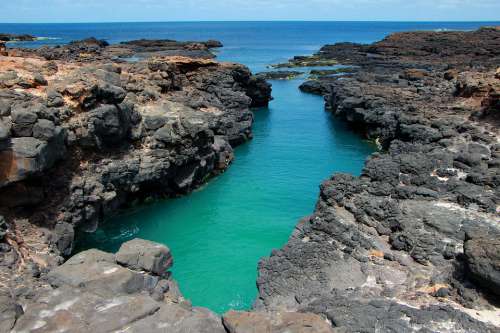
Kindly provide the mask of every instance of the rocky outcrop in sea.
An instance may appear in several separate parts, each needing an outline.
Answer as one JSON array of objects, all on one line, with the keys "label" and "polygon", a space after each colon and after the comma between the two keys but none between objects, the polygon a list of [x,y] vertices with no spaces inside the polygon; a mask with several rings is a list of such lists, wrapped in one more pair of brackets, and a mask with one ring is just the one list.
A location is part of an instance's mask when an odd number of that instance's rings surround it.
[{"label": "rocky outcrop in sea", "polygon": [[320,196],[314,213],[300,221],[287,244],[260,262],[258,280],[259,296],[254,307],[260,311],[288,311],[309,312],[324,316],[335,330],[350,332],[494,332],[499,330],[500,250],[498,239],[500,235],[500,143],[499,139],[500,101],[500,29],[484,28],[473,32],[415,32],[394,34],[372,45],[340,44],[324,46],[314,57],[317,61],[329,61],[357,67],[348,75],[334,76],[324,75],[303,85],[304,90],[324,95],[327,110],[352,125],[353,129],[381,145],[381,151],[368,159],[360,177],[337,173],[321,185]]}]

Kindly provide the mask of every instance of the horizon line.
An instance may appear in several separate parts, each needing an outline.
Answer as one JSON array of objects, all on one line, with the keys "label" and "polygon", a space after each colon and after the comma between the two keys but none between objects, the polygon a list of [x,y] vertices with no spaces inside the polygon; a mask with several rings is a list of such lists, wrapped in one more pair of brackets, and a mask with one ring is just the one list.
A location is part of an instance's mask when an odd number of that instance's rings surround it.
[{"label": "horizon line", "polygon": [[240,22],[253,23],[291,22],[317,22],[319,23],[323,22],[354,23],[352,22],[361,23],[500,23],[500,19],[496,20],[329,20],[317,19],[319,20],[311,19],[307,20],[297,19],[276,19],[274,20],[187,20],[155,21],[157,20],[150,21],[146,20],[142,21],[127,20],[121,21],[59,21],[45,22],[41,21],[27,22],[0,22],[0,25],[19,24],[19,25],[24,24],[108,24],[131,23],[236,23]]}]

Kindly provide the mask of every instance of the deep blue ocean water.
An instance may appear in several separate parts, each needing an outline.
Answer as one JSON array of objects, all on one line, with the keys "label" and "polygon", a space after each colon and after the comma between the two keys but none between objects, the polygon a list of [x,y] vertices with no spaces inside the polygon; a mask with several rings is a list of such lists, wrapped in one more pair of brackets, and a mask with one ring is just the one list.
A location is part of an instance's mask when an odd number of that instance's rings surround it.
[{"label": "deep blue ocean water", "polygon": [[[120,215],[105,222],[95,234],[79,236],[79,249],[95,247],[115,252],[122,242],[137,237],[158,241],[169,246],[174,254],[174,278],[178,281],[185,296],[198,306],[205,306],[221,313],[231,308],[248,309],[256,297],[256,272],[258,260],[284,244],[299,219],[313,211],[320,182],[335,172],[360,173],[365,159],[376,148],[352,132],[345,125],[324,111],[322,98],[302,93],[297,89],[303,79],[272,82],[274,100],[268,108],[255,110],[254,140],[236,149],[236,160],[226,173],[212,180],[208,184],[186,197],[158,202]],[[114,43],[139,38],[164,38],[182,40],[219,39],[225,46],[217,52],[220,60],[244,63],[254,71],[266,70],[266,65],[282,62],[295,55],[306,55],[316,51],[324,44],[345,41],[368,43],[382,38],[391,32],[413,30],[470,30],[486,25],[499,25],[499,22],[468,23],[424,22],[417,23],[389,22],[185,22],[181,23],[31,24],[0,24],[0,32],[25,33],[48,38],[40,41],[19,44],[28,47],[57,44],[92,36]]]}]

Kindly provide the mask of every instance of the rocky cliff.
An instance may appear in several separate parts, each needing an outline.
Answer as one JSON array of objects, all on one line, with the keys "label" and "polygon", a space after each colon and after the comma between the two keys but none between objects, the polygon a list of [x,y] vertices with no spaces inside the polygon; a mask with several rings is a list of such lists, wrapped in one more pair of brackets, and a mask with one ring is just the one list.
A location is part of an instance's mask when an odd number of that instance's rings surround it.
[{"label": "rocky cliff", "polygon": [[[132,41],[119,45],[109,45],[105,42],[91,38],[64,46],[32,50],[22,49],[6,49],[0,59],[0,292],[2,299],[2,329],[13,324],[21,312],[20,303],[25,307],[35,295],[56,285],[47,279],[47,272],[63,262],[63,256],[71,254],[76,227],[93,232],[101,220],[133,202],[159,197],[175,196],[186,193],[227,168],[233,158],[232,148],[250,139],[253,119],[250,108],[267,105],[270,98],[270,85],[260,78],[255,77],[242,65],[216,62],[209,48],[221,46],[219,42]],[[62,282],[71,286],[89,285],[87,281],[71,282],[72,277],[65,277]],[[137,277],[124,280],[126,292],[135,287]],[[124,271],[116,266],[110,267],[109,271]],[[89,280],[99,273],[89,271]],[[102,302],[93,296],[87,302]],[[75,271],[75,278],[86,279]],[[59,298],[67,300],[70,296],[64,294]],[[74,288],[68,288],[69,293],[75,293]]]},{"label": "rocky cliff", "polygon": [[301,89],[325,95],[326,109],[352,125],[353,129],[378,142],[382,150],[369,158],[360,178],[338,173],[323,183],[314,214],[300,221],[287,244],[259,263],[258,295],[253,312],[230,311],[221,318],[205,309],[192,307],[179,293],[169,271],[173,260],[167,247],[139,239],[125,243],[115,255],[90,249],[63,262],[59,255],[70,249],[75,225],[92,231],[102,218],[129,201],[159,194],[170,195],[189,191],[208,176],[223,170],[231,159],[231,147],[251,137],[251,105],[263,105],[269,98],[269,86],[242,66],[216,63],[208,53],[213,42],[172,45],[172,41],[138,41],[114,47],[93,39],[58,48],[33,51],[9,50],[9,57],[0,57],[2,91],[0,91],[1,194],[3,216],[0,220],[0,275],[0,331],[30,332],[77,331],[206,332],[498,332],[500,313],[498,302],[500,282],[499,135],[500,29],[487,28],[474,32],[421,32],[394,34],[373,45],[343,44],[325,46],[314,57],[296,57],[291,64],[328,65],[339,63],[352,67],[343,73],[316,71],[314,81],[306,82]]},{"label": "rocky cliff", "polygon": [[343,75],[325,75],[303,85],[303,89],[325,95],[327,110],[351,124],[354,129],[379,143],[382,150],[369,158],[360,177],[339,173],[323,183],[314,213],[300,222],[287,244],[260,262],[258,279],[259,297],[255,306],[258,310],[312,312],[326,317],[335,329],[344,332],[432,332],[491,332],[499,330],[500,250],[498,239],[500,235],[500,144],[499,140],[500,90],[500,29],[484,28],[474,32],[418,32],[394,34],[372,45],[342,44],[325,46],[313,57],[356,67],[354,72]]}]

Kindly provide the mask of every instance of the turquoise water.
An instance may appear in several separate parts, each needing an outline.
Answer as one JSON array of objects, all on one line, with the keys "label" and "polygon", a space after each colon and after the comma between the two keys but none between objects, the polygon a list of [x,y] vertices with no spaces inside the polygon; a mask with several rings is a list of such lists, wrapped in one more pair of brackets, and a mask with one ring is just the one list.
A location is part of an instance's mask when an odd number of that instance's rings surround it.
[{"label": "turquoise water", "polygon": [[[359,174],[365,159],[375,148],[324,111],[323,98],[302,93],[298,90],[301,80],[272,82],[274,100],[268,108],[255,110],[254,140],[236,149],[236,159],[226,173],[210,181],[207,185],[186,197],[159,202],[108,220],[92,235],[78,235],[79,249],[95,247],[108,251],[116,251],[123,241],[139,237],[166,244],[171,248],[174,258],[173,274],[185,296],[196,306],[204,306],[221,313],[231,308],[244,309],[251,307],[257,293],[255,284],[259,259],[285,243],[299,219],[313,211],[321,181],[338,171]],[[295,55],[313,53],[323,44],[343,41],[372,42],[394,31],[432,29],[474,29],[483,25],[499,25],[497,22],[243,22],[187,22],[183,23],[45,24],[0,24],[0,32],[26,33],[53,38],[23,45],[31,47],[61,43],[90,36],[106,39],[113,43],[128,39],[143,38],[169,38],[183,40],[220,39],[226,46],[218,51],[218,59],[244,63],[254,71],[264,71],[268,64],[281,62]]]},{"label": "turquoise water", "polygon": [[236,159],[227,172],[188,196],[158,203],[110,220],[95,233],[86,239],[85,247],[95,247],[115,251],[123,241],[136,237],[140,237],[166,244],[171,248],[174,258],[173,277],[179,282],[182,293],[196,305],[205,306],[221,313],[231,308],[245,309],[250,307],[256,296],[257,261],[285,243],[298,220],[312,211],[317,197],[319,183],[335,171],[358,173],[367,155],[373,151],[373,146],[363,141],[324,111],[322,98],[302,93],[298,90],[299,80],[286,82],[273,82],[275,99],[268,108],[255,110],[254,140],[236,149]]}]

